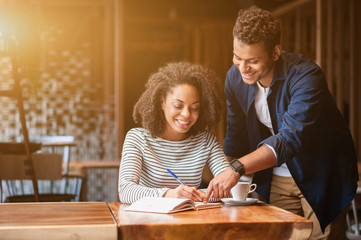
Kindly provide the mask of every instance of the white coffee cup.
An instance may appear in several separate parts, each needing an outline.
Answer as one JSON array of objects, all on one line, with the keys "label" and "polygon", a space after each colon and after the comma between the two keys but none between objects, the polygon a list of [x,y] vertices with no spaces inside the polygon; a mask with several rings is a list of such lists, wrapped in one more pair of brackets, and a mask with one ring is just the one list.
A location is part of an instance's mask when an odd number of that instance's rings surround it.
[{"label": "white coffee cup", "polygon": [[245,201],[249,193],[250,193],[256,190],[257,186],[256,184],[251,184],[247,182],[239,182],[231,189],[231,193],[234,200],[241,201]]}]

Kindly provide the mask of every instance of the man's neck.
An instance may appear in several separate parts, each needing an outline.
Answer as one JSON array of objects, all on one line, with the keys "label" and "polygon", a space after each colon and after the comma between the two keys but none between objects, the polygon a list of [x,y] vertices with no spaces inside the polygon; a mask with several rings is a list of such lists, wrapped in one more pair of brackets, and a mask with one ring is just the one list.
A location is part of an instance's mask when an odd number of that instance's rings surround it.
[{"label": "man's neck", "polygon": [[[272,76],[271,78],[263,79],[257,82],[261,85],[261,87],[265,88],[269,88],[272,82],[272,78],[273,80]],[[272,75],[273,77],[273,74]]]},{"label": "man's neck", "polygon": [[260,80],[258,81],[260,85],[264,88],[266,88],[270,87],[270,86],[272,82],[274,73],[275,65],[275,63],[272,68],[267,74],[267,75]]}]

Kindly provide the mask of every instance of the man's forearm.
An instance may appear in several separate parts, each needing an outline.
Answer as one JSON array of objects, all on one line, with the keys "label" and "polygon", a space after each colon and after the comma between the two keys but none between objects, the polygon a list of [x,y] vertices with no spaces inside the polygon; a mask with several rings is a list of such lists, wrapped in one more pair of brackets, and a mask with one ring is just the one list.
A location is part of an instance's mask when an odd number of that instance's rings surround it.
[{"label": "man's forearm", "polygon": [[[269,147],[264,145],[260,147],[256,150],[238,159],[243,164],[245,169],[245,173],[248,174],[263,170],[272,167],[276,164],[276,157],[273,151]],[[229,161],[235,158],[227,155],[226,158]]]}]

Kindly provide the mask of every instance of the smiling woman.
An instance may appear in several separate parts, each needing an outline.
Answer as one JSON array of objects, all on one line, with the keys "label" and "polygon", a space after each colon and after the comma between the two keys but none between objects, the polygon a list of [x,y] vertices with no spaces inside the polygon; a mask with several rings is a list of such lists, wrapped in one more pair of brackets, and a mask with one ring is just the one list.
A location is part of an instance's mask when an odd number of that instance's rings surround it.
[{"label": "smiling woman", "polygon": [[199,92],[197,88],[191,85],[187,84],[182,84],[174,87],[171,92],[168,93],[166,97],[161,99],[162,103],[162,108],[166,121],[165,131],[161,135],[162,139],[175,140],[183,140],[190,136],[188,132],[198,119],[200,107],[200,96]]},{"label": "smiling woman", "polygon": [[[217,79],[212,71],[202,66],[184,62],[167,64],[150,77],[146,85],[146,89],[134,107],[133,117],[135,122],[140,124],[142,128],[133,128],[128,132],[123,146],[122,159],[119,172],[119,198],[122,203],[132,203],[143,197],[161,197],[188,198],[197,201],[202,200],[205,192],[197,189],[201,183],[203,170],[206,164],[214,175],[218,175],[228,166],[219,142],[209,131],[213,127],[217,124],[222,110],[222,101],[220,93],[220,88],[216,86]],[[180,185],[176,179],[168,173],[167,168],[175,173],[185,183]]]},{"label": "smiling woman", "polygon": [[194,134],[205,129],[209,130],[216,125],[220,118],[222,111],[223,100],[221,97],[220,87],[216,84],[220,82],[213,71],[201,66],[185,62],[178,62],[176,63],[171,63],[161,68],[151,76],[146,84],[146,89],[141,96],[135,105],[133,113],[133,118],[135,122],[145,128],[154,136],[158,136],[164,133],[165,126],[165,118],[162,107],[162,101],[166,99],[168,94],[174,93],[174,87],[184,84],[192,86],[199,91],[200,103],[199,107],[200,109],[199,116],[193,127],[189,129],[189,134]]}]

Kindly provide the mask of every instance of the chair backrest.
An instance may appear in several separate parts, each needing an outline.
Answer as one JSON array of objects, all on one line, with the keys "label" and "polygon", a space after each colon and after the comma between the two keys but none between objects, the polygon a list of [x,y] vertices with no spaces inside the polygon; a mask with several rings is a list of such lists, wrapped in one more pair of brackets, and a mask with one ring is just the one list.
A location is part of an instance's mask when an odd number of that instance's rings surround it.
[{"label": "chair backrest", "polygon": [[[75,140],[74,136],[67,135],[61,136],[58,135],[54,136],[50,136],[44,135],[46,136],[30,136],[29,138],[30,142],[37,143],[41,143],[43,149],[48,148],[45,150],[52,152],[59,152],[60,148],[63,157],[64,169],[64,173],[66,176],[69,172],[70,152],[70,148],[71,146],[75,146]],[[21,142],[23,139],[22,137],[18,137],[17,141]]]},{"label": "chair backrest", "polygon": [[[53,202],[54,201],[78,201],[82,185],[82,176],[67,176],[65,179],[62,173],[62,155],[57,153],[36,153],[31,155],[34,169],[35,177],[37,181],[39,192],[39,201]],[[0,187],[4,189],[0,194],[1,203],[5,198],[5,202],[25,202],[34,201],[34,187],[29,180],[31,178],[31,174],[27,171],[26,164],[28,164],[27,156],[24,154],[0,154]]]},{"label": "chair backrest", "polygon": [[[82,184],[82,176],[69,175],[70,146],[75,146],[74,137],[72,136],[47,136],[35,137],[31,136],[30,141],[34,144],[40,143],[41,148],[43,151],[32,154],[32,158],[36,180],[51,180],[50,186],[46,181],[37,181],[40,194],[47,192],[65,194],[70,193],[75,195],[75,201],[79,200]],[[25,172],[27,168],[26,155],[19,151],[13,152],[5,152],[0,151],[0,155],[4,155],[0,159],[0,180],[8,180],[3,182],[7,193],[14,192],[14,196],[16,191],[24,187],[28,188],[28,183],[18,184],[13,180],[23,180],[30,179],[30,172]],[[22,138],[18,138],[17,141],[22,141]]]},{"label": "chair backrest", "polygon": [[[62,156],[57,153],[36,153],[32,154],[33,166],[34,166],[35,178],[38,180],[57,180],[62,178]],[[26,171],[27,157],[25,154],[0,154],[0,179],[7,180],[24,180],[31,179],[31,174]]]}]

